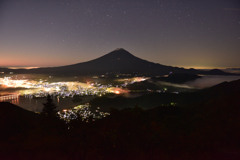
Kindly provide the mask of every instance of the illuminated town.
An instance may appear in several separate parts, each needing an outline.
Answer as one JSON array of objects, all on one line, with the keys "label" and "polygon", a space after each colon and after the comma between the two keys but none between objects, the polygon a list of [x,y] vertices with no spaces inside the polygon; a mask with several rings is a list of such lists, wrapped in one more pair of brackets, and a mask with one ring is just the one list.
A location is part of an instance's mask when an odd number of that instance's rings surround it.
[{"label": "illuminated town", "polygon": [[97,119],[102,119],[102,118],[107,116],[111,114],[107,112],[100,112],[100,107],[96,107],[98,108],[94,111],[96,112],[91,111],[91,107],[88,103],[84,105],[79,105],[71,109],[64,109],[63,111],[59,111],[58,113],[59,117],[65,121],[67,123],[68,123],[72,120],[80,118],[81,120],[86,122],[95,121]]},{"label": "illuminated town", "polygon": [[34,80],[20,79],[13,79],[10,77],[3,77],[5,78],[0,78],[0,83],[3,87],[12,88],[20,88],[25,90],[19,90],[19,96],[23,96],[26,98],[36,98],[45,97],[49,94],[53,96],[58,98],[73,97],[74,95],[85,96],[101,96],[106,94],[107,93],[111,93],[118,94],[130,92],[126,89],[123,88],[130,84],[131,84],[135,82],[143,81],[146,79],[142,77],[129,78],[127,79],[119,79],[122,83],[123,84],[117,85],[110,84],[104,85],[96,83],[92,83],[72,82],[58,82],[50,83],[45,80],[44,81],[40,79],[39,81]]}]

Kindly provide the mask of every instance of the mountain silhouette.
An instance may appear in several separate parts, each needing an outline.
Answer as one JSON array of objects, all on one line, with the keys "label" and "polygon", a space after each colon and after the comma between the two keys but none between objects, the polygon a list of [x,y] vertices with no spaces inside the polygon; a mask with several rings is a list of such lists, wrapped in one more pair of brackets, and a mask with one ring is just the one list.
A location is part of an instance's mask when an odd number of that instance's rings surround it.
[{"label": "mountain silhouette", "polygon": [[169,72],[176,73],[201,74],[222,75],[226,75],[231,73],[226,73],[220,70],[203,71],[192,69],[187,69],[176,67],[167,66],[156,63],[150,62],[137,57],[133,55],[124,49],[119,48],[103,56],[93,60],[89,61],[66,66],[54,67],[41,68],[25,70],[25,69],[12,70],[8,69],[7,71],[9,72],[11,71],[17,73],[33,73],[50,74],[73,75],[96,75],[110,73],[126,73],[146,75],[148,76],[165,75],[171,73]]},{"label": "mountain silhouette", "polygon": [[[192,91],[188,92],[182,92],[178,94],[168,92],[164,93],[149,92],[149,94],[146,94],[139,97],[131,98],[120,96],[113,98],[105,96],[96,98],[90,101],[90,105],[93,107],[101,106],[105,106],[101,108],[108,112],[112,108],[122,109],[127,108],[133,108],[137,103],[139,107],[146,109],[153,108],[157,106],[162,106],[162,104],[170,104],[174,101],[177,105],[184,106],[188,105],[194,107],[196,104],[200,106],[202,104],[214,103],[218,103],[217,107],[219,105],[218,101],[223,103],[221,105],[225,105],[230,108],[233,106],[237,106],[239,109],[240,102],[238,97],[240,96],[240,79],[234,81],[228,82],[224,82],[209,88],[204,89],[193,92]],[[135,83],[129,89],[146,89],[142,87],[147,87],[153,89],[153,90],[158,88],[153,83],[149,83],[145,82],[141,82]],[[170,89],[168,86],[168,90]],[[138,86],[136,85],[141,84]],[[215,106],[215,104],[212,105]]]}]

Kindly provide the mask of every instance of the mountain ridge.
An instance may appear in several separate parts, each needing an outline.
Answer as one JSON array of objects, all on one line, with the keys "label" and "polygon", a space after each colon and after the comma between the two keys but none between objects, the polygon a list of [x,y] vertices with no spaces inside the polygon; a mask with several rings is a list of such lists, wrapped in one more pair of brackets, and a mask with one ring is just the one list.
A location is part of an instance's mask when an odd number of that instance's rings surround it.
[{"label": "mountain ridge", "polygon": [[140,74],[148,76],[152,76],[163,75],[169,74],[170,72],[177,73],[199,74],[222,75],[234,75],[236,74],[226,73],[220,70],[201,71],[193,69],[186,69],[182,68],[163,65],[158,63],[150,62],[135,56],[129,52],[122,48],[120,48],[113,51],[98,58],[85,62],[78,63],[64,66],[39,68],[25,70],[23,69],[9,69],[6,71],[11,71],[17,73],[29,73],[50,74],[73,75],[96,75],[105,74],[110,72],[117,73],[127,73]]}]

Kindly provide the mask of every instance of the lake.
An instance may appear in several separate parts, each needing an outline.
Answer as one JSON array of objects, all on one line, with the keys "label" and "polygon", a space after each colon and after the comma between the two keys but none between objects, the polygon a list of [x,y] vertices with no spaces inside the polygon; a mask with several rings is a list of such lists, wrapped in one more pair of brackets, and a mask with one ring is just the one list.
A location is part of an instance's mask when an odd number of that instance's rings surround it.
[{"label": "lake", "polygon": [[[22,96],[21,95],[18,99],[10,100],[8,100],[8,102],[12,103],[21,107],[27,110],[35,112],[41,112],[43,107],[43,103],[46,103],[46,98],[26,98]],[[61,99],[53,98],[53,99],[55,103],[58,107],[57,106],[57,110],[61,110],[73,107],[78,105],[87,103],[95,97],[93,96],[87,96],[83,97],[81,102],[74,102],[73,103],[72,98],[59,98]]]}]

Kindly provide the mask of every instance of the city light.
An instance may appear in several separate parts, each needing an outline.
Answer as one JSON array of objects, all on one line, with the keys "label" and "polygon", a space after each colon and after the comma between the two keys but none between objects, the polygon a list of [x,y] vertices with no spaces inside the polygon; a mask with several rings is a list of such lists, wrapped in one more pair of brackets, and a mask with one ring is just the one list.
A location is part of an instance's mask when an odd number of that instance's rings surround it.
[{"label": "city light", "polygon": [[79,119],[86,122],[95,121],[97,119],[101,119],[111,114],[107,112],[101,112],[99,111],[100,107],[97,107],[97,111],[96,109],[95,112],[92,112],[91,110],[91,106],[88,104],[84,104],[86,105],[80,105],[73,107],[75,108],[69,109],[65,109],[62,111],[60,111],[57,113],[61,119],[62,119],[67,123],[68,123],[72,120]]},{"label": "city light", "polygon": [[115,85],[111,84],[104,85],[92,82],[84,83],[76,81],[77,82],[53,82],[51,83],[41,79],[39,81],[35,80],[21,79],[13,79],[10,77],[3,77],[5,78],[0,78],[0,84],[2,87],[11,88],[20,88],[25,90],[19,90],[19,95],[21,96],[25,96],[25,98],[44,97],[45,97],[49,94],[53,96],[55,96],[59,98],[72,97],[75,95],[84,96],[102,96],[108,94],[106,93],[122,94],[127,93],[130,91],[125,88],[127,85],[146,80],[148,78],[138,77],[131,78],[125,79],[119,79],[118,81],[123,83]]}]

